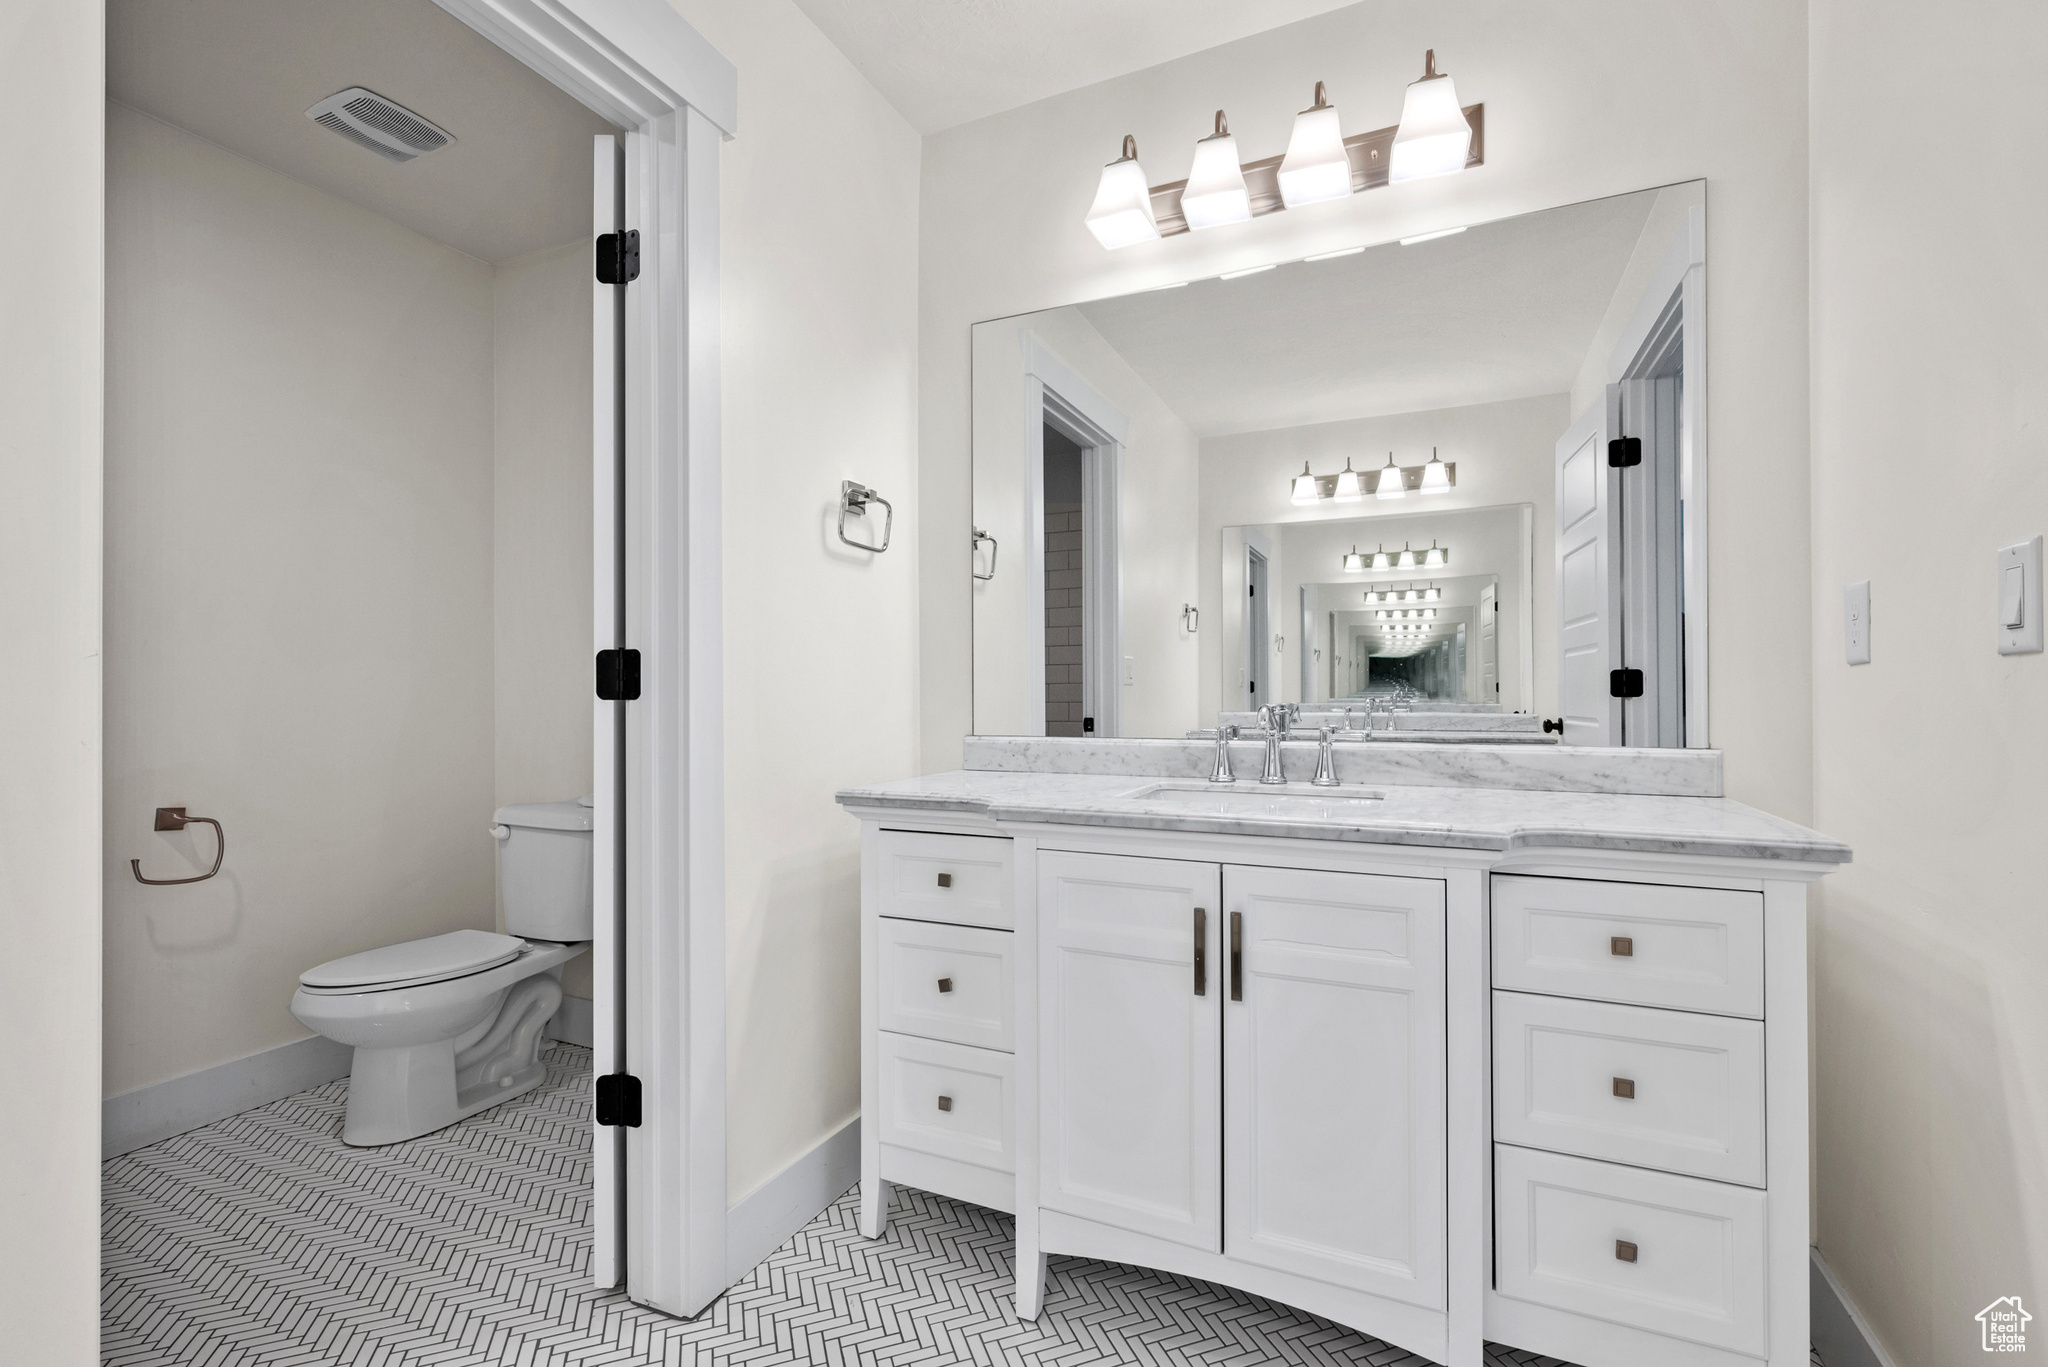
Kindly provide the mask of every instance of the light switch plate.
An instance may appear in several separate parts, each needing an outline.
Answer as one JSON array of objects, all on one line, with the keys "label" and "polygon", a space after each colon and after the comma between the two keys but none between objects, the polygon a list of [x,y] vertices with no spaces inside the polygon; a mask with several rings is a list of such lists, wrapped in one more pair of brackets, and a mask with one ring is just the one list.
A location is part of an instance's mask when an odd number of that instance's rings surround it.
[{"label": "light switch plate", "polygon": [[1870,614],[1870,582],[1866,580],[1846,587],[1844,595],[1845,656],[1849,665],[1869,664],[1871,659]]},{"label": "light switch plate", "polygon": [[2043,538],[2038,535],[2030,539],[2000,547],[1997,556],[1997,618],[2000,654],[2039,653],[2044,649],[2042,587]]}]

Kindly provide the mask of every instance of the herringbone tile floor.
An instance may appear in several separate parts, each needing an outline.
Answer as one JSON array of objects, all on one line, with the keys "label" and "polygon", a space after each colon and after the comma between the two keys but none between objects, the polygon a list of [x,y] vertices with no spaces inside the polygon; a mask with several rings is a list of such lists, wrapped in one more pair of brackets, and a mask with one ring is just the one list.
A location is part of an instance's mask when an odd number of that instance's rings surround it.
[{"label": "herringbone tile floor", "polygon": [[[108,1162],[104,1173],[103,1362],[112,1367],[638,1367],[642,1364],[829,1364],[833,1367],[1079,1367],[1099,1363],[1215,1367],[1276,1363],[1337,1367],[1429,1367],[1421,1358],[1287,1307],[1187,1278],[1077,1259],[1053,1259],[1044,1318],[1030,1326],[1010,1318],[1009,1218],[916,1191],[899,1191],[886,1238],[873,1243],[858,1236],[851,1193],[827,1209],[693,1323],[671,1319],[589,1286],[589,1053],[558,1044],[548,1049],[549,1081],[524,1097],[417,1141],[364,1151],[339,1142],[346,1081],[329,1084]],[[1548,1359],[1497,1349],[1494,1367],[1557,1367]]]}]

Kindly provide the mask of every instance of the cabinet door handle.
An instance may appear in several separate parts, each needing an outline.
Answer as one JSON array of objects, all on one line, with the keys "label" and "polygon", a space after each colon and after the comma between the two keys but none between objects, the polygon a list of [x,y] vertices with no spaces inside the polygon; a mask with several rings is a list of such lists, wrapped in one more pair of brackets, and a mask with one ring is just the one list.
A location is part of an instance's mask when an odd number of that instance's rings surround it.
[{"label": "cabinet door handle", "polygon": [[1193,968],[1194,996],[1206,996],[1206,909],[1197,906],[1193,911],[1193,935],[1194,939]]},{"label": "cabinet door handle", "polygon": [[1615,1098],[1635,1100],[1635,1083],[1632,1079],[1615,1076],[1612,1080],[1612,1093]]},{"label": "cabinet door handle", "polygon": [[939,873],[937,876],[937,886],[941,888],[950,888],[952,885],[952,875],[949,873]]},{"label": "cabinet door handle", "polygon": [[1229,929],[1230,943],[1230,1001],[1242,1002],[1242,913],[1233,911],[1230,915]]},{"label": "cabinet door handle", "polygon": [[1615,957],[1633,957],[1633,942],[1632,937],[1624,936],[1613,936],[1610,941],[1610,954]]},{"label": "cabinet door handle", "polygon": [[1638,1259],[1638,1246],[1633,1242],[1618,1239],[1615,1243],[1615,1256],[1617,1260],[1629,1263],[1636,1263]]},{"label": "cabinet door handle", "polygon": [[937,1108],[943,1112],[950,1112],[952,1108],[953,1100],[950,1096],[941,1095],[937,1100]]},{"label": "cabinet door handle", "polygon": [[953,992],[953,983],[951,977],[942,977],[937,980],[937,987],[939,992],[944,994]]}]

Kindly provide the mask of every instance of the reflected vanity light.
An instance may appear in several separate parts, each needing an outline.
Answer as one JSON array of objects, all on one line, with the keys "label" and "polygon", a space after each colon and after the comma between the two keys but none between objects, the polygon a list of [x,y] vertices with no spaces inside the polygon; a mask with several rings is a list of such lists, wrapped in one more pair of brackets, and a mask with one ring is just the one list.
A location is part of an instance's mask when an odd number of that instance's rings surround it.
[{"label": "reflected vanity light", "polygon": [[1225,111],[1216,110],[1213,135],[1197,141],[1193,165],[1181,196],[1182,211],[1191,232],[1246,221],[1252,218],[1249,195],[1238,158],[1235,138],[1229,133]]},{"label": "reflected vanity light", "polygon": [[1406,89],[1402,118],[1390,152],[1389,179],[1391,183],[1455,173],[1465,168],[1473,131],[1457,101],[1454,84],[1448,74],[1436,71],[1433,48],[1426,53],[1424,76]]},{"label": "reflected vanity light", "polygon": [[1347,197],[1352,193],[1351,168],[1336,109],[1328,103],[1324,82],[1317,81],[1314,88],[1312,107],[1297,114],[1287,150],[1277,174],[1282,202],[1288,208]]},{"label": "reflected vanity light", "polygon": [[1399,238],[1399,245],[1408,246],[1430,241],[1466,232],[1466,225],[1453,227]]},{"label": "reflected vanity light", "polygon": [[1256,266],[1229,272],[1222,273],[1218,278],[1227,281],[1276,269],[1276,262],[1263,265]]},{"label": "reflected vanity light", "polygon": [[1115,249],[1158,237],[1159,233],[1146,176],[1138,162],[1134,137],[1126,134],[1121,158],[1105,166],[1086,221],[1089,230],[1106,249]]},{"label": "reflected vanity light", "polygon": [[1292,480],[1291,501],[1297,505],[1313,504],[1319,500],[1320,494],[1316,477],[1311,473],[1305,461],[1303,473]]},{"label": "reflected vanity light", "polygon": [[[1367,569],[1370,557],[1360,553],[1354,543],[1353,550],[1342,557],[1342,567],[1345,572],[1362,572]],[[1369,591],[1366,598],[1371,599],[1372,595]]]},{"label": "reflected vanity light", "polygon": [[1376,497],[1383,500],[1404,498],[1406,494],[1404,473],[1395,463],[1393,453],[1390,452],[1387,466],[1380,470],[1375,490]]},{"label": "reflected vanity light", "polygon": [[1451,485],[1447,469],[1437,455],[1437,449],[1433,446],[1431,460],[1422,470],[1419,492],[1424,495],[1442,494],[1450,491]]},{"label": "reflected vanity light", "polygon": [[1351,461],[1347,458],[1345,469],[1335,477],[1333,499],[1338,502],[1352,502],[1361,501],[1365,495],[1363,476],[1352,469]]}]

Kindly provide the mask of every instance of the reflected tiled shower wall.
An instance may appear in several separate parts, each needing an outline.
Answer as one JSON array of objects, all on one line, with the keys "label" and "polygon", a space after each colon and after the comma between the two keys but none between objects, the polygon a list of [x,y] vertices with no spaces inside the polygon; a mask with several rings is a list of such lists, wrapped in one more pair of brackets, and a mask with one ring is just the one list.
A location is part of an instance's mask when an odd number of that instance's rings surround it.
[{"label": "reflected tiled shower wall", "polygon": [[1044,522],[1046,686],[1046,735],[1076,737],[1082,734],[1083,701],[1082,680],[1082,505],[1078,503],[1047,503]]}]

